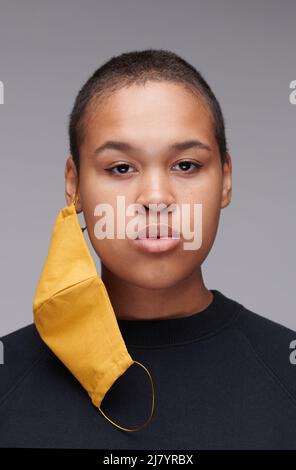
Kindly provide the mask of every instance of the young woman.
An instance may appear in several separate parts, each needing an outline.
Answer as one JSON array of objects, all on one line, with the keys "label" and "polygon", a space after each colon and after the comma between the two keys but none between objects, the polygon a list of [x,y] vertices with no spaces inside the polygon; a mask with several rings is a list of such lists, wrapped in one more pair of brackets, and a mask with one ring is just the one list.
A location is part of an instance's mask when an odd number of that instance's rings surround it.
[{"label": "young woman", "polygon": [[[208,289],[203,279],[202,266],[212,247],[216,236],[221,210],[231,203],[232,163],[227,147],[223,116],[218,102],[210,87],[196,69],[174,53],[162,50],[145,50],[121,54],[111,59],[97,70],[84,85],[77,96],[70,118],[69,132],[71,153],[65,167],[65,191],[67,206],[71,206],[74,196],[77,214],[83,213],[91,244],[102,263],[102,276],[122,337],[130,355],[148,368],[153,379],[155,398],[153,415],[148,424],[137,432],[130,433],[111,425],[91,402],[78,380],[41,338],[34,323],[2,338],[6,354],[5,364],[0,367],[0,446],[124,449],[296,449],[296,370],[289,358],[291,342],[296,338],[296,333],[249,310],[217,289]],[[152,389],[146,373],[138,367],[129,367],[112,385],[102,402],[102,408],[111,419],[125,428],[132,428],[146,421],[151,405]],[[119,224],[118,196],[122,197],[126,206],[135,204],[143,209],[140,216],[145,228],[136,239],[126,237],[98,237],[96,206],[103,203],[112,209],[116,228]],[[200,242],[192,249],[185,249],[186,235],[181,226],[177,242],[170,231],[165,238],[160,234],[160,216],[165,207],[175,208],[168,215],[167,226],[172,227],[173,213],[183,205],[202,207],[202,212],[181,213],[195,234],[200,231]],[[156,232],[152,236],[146,228],[156,204],[162,206],[156,212]],[[73,344],[72,362],[81,360]],[[94,344],[103,340],[90,331]],[[87,344],[88,338],[82,334],[81,342]],[[128,215],[124,223],[126,227],[132,216]],[[110,344],[112,348],[112,334],[109,330]]]}]

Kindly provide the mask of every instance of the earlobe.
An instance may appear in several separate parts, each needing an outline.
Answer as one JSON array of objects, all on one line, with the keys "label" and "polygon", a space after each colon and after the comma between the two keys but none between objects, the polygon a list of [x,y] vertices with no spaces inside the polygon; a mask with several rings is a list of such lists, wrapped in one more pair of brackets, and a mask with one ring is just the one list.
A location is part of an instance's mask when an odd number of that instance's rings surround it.
[{"label": "earlobe", "polygon": [[229,189],[223,190],[223,195],[221,204],[221,208],[225,208],[230,204],[231,200],[232,191],[231,188]]},{"label": "earlobe", "polygon": [[82,211],[79,194],[79,184],[75,164],[71,155],[70,155],[66,161],[65,170],[65,196],[66,202],[68,206],[72,204],[75,199],[75,204],[76,212],[79,213]]},{"label": "earlobe", "polygon": [[224,164],[223,171],[223,187],[221,204],[221,208],[225,208],[226,207],[230,204],[232,196],[232,164],[231,157],[229,153],[227,153],[226,160]]},{"label": "earlobe", "polygon": [[75,191],[72,193],[70,194],[66,189],[65,194],[65,196],[66,202],[68,206],[74,203],[75,203],[76,214],[82,212],[82,209],[81,204],[79,198],[79,192],[76,193]]},{"label": "earlobe", "polygon": [[65,197],[66,203],[69,207],[74,201],[75,203],[76,212],[81,212],[81,205],[79,199],[79,193],[76,193],[75,190],[72,189],[72,185],[68,190],[67,184],[66,182],[65,195]]},{"label": "earlobe", "polygon": [[231,176],[229,173],[224,181],[223,189],[222,193],[221,208],[225,208],[230,204],[232,196],[232,191]]}]

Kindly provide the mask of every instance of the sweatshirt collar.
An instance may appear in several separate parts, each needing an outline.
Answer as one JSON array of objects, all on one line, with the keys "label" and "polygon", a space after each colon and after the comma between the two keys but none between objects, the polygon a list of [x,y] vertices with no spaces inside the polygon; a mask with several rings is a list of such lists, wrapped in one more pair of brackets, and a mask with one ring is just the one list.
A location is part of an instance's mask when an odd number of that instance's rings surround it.
[{"label": "sweatshirt collar", "polygon": [[167,319],[139,320],[131,320],[117,319],[118,325],[126,345],[130,346],[141,347],[169,346],[197,340],[214,333],[218,331],[226,324],[234,318],[237,309],[238,303],[223,294],[219,290],[213,289],[209,289],[213,294],[212,302],[203,310],[185,317],[180,317]]}]

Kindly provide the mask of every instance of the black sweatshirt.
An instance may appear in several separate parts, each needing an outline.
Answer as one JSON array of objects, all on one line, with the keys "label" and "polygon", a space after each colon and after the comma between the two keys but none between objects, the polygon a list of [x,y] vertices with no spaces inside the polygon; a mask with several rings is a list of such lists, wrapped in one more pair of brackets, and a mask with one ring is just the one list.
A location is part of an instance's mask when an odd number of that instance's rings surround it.
[{"label": "black sweatshirt", "polygon": [[[99,449],[184,449],[296,449],[296,366],[292,358],[291,342],[296,339],[296,332],[255,313],[216,290],[212,290],[214,298],[210,305],[202,311],[187,317],[151,320],[117,320],[131,357],[146,366],[153,378],[155,389],[155,406],[153,418],[144,429],[136,432],[125,432],[111,425],[93,404],[85,389],[41,339],[33,323],[3,337],[4,353],[4,364],[0,366],[0,447],[92,448]],[[101,406],[106,415],[123,427],[132,428],[143,424],[150,415],[152,392],[149,377],[139,365],[133,364],[114,384],[105,397]]]}]

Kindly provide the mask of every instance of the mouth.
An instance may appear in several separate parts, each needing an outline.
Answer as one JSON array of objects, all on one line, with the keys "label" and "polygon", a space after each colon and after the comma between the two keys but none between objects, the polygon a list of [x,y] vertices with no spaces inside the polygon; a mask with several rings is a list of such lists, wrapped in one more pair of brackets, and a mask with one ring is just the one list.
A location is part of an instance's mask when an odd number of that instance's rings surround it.
[{"label": "mouth", "polygon": [[148,225],[138,232],[136,240],[149,239],[149,240],[162,239],[167,239],[169,238],[176,239],[180,238],[180,233],[176,230],[171,227],[171,226],[163,224],[150,224],[152,225]]},{"label": "mouth", "polygon": [[152,253],[157,253],[169,251],[178,246],[181,241],[180,234],[175,230],[172,227],[161,224],[158,225],[154,224],[155,225],[146,226],[145,228],[138,232],[137,238],[133,240],[133,243],[141,250],[145,252]]}]

